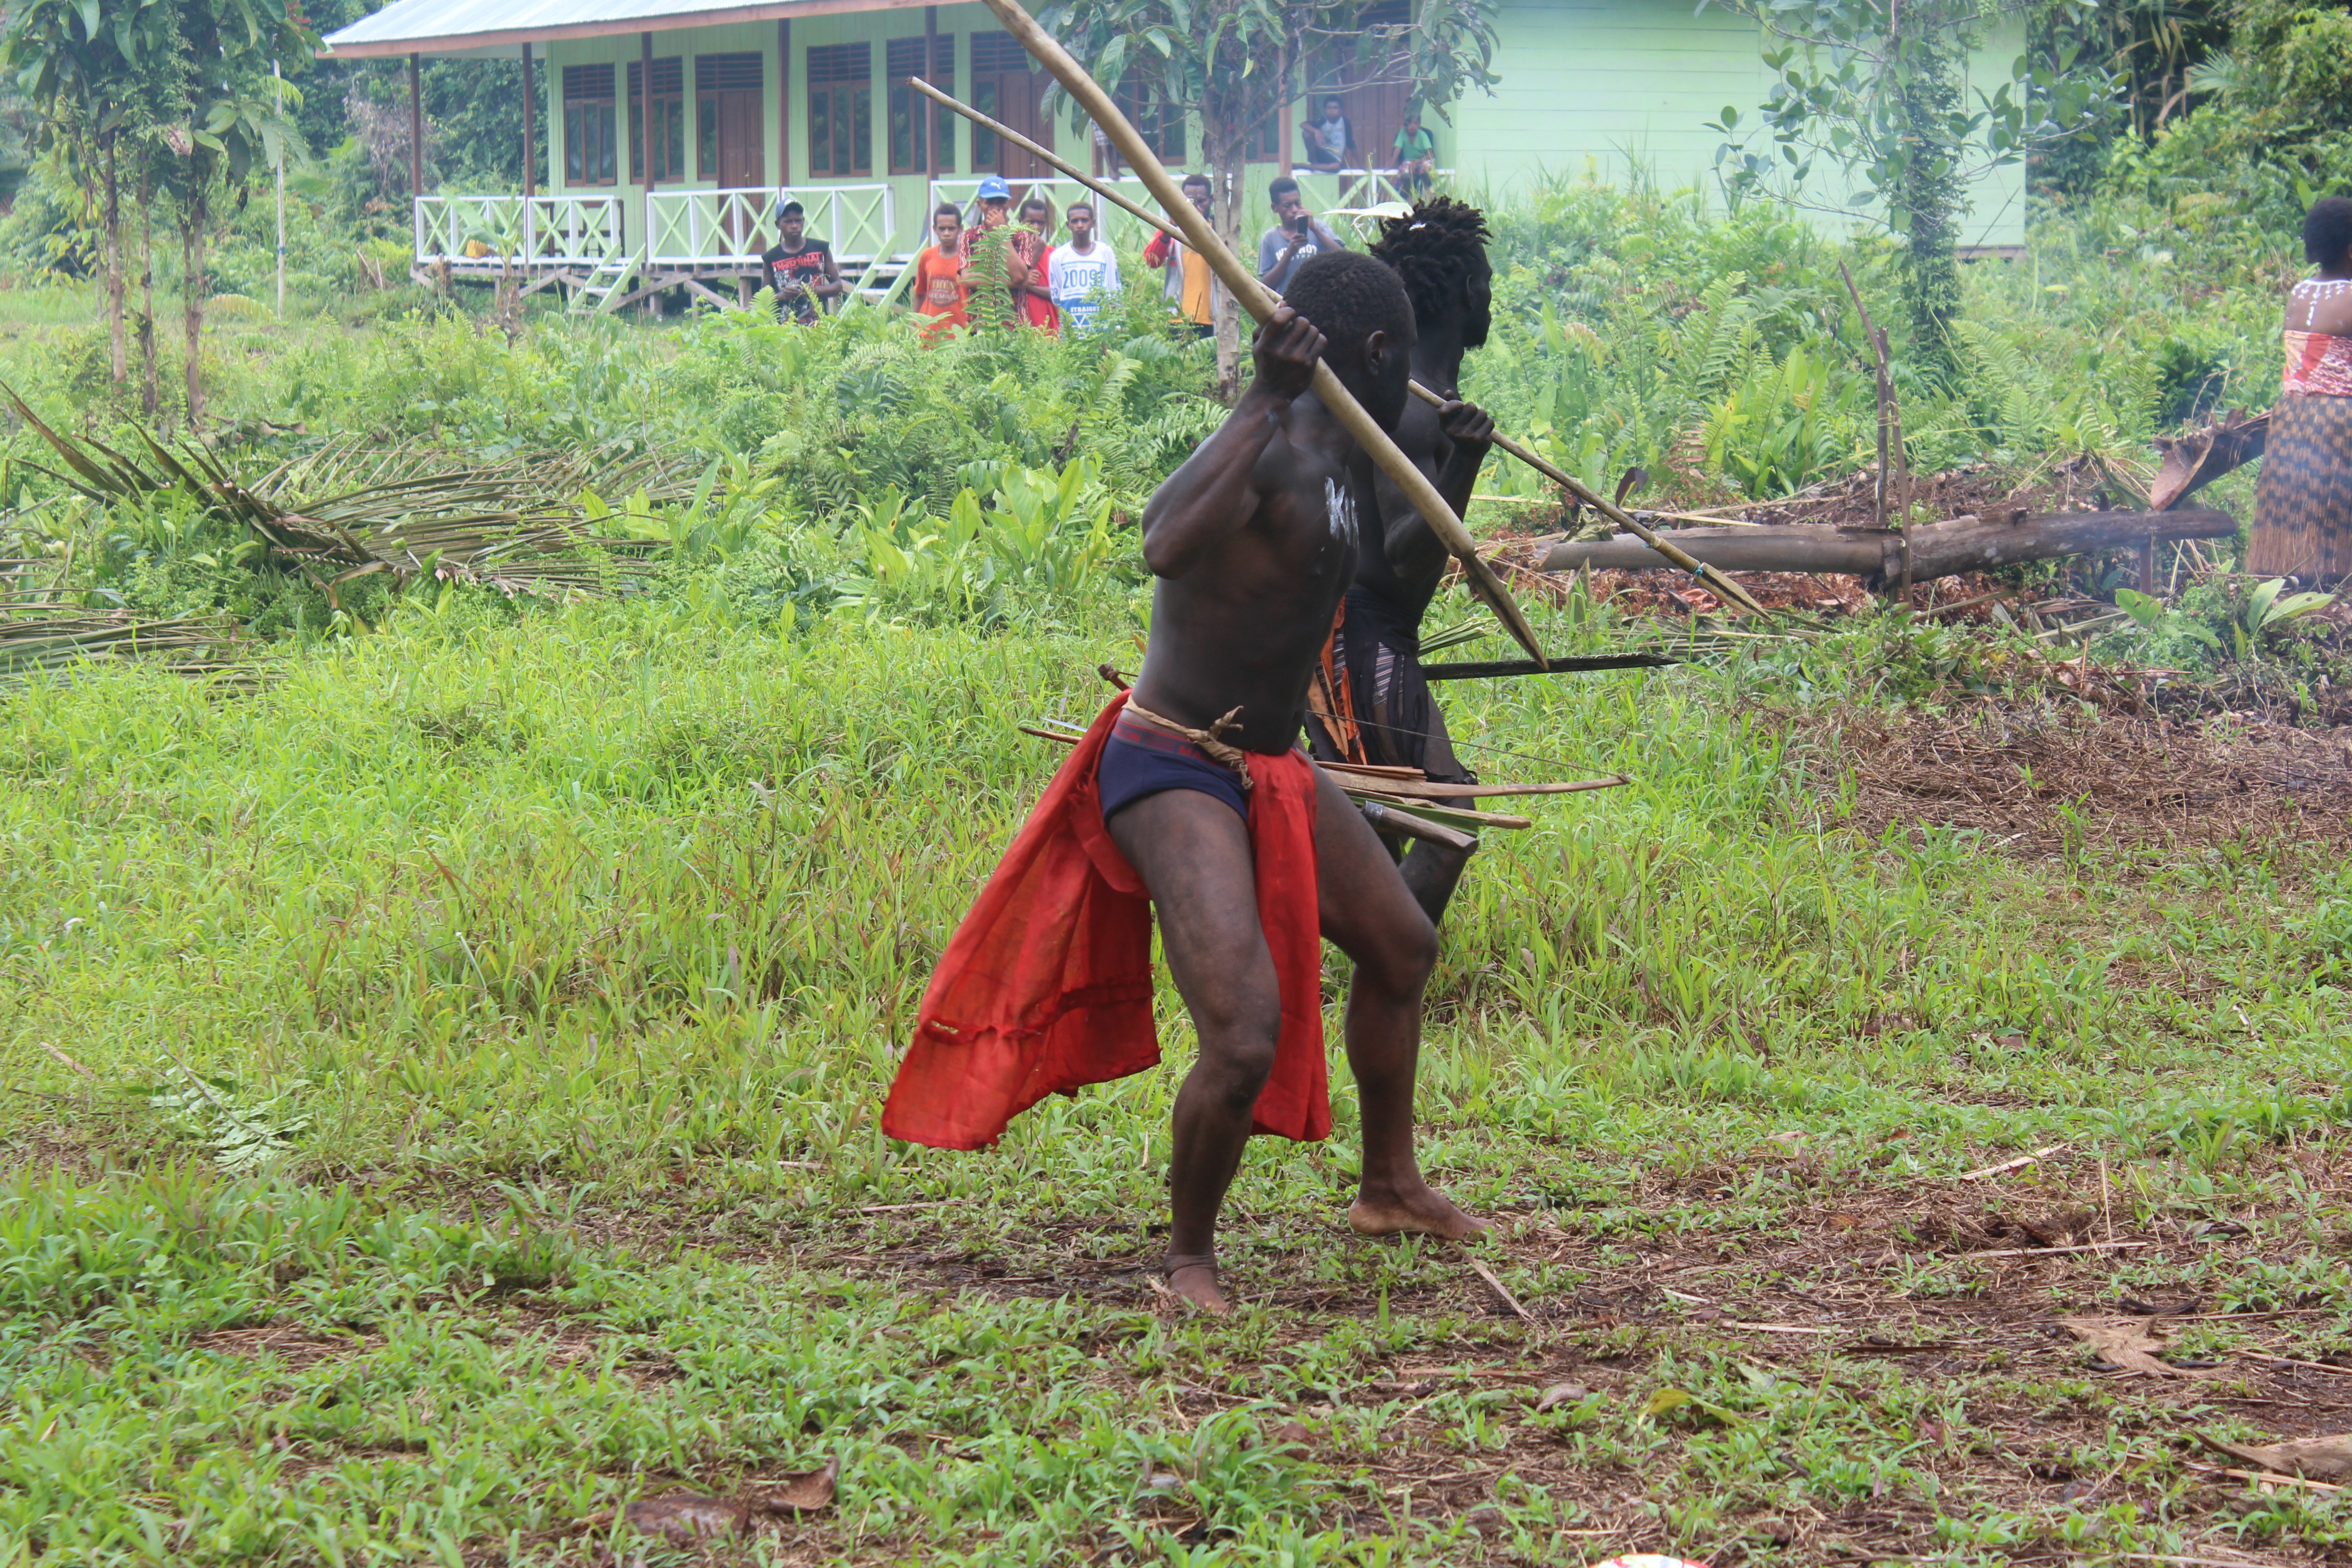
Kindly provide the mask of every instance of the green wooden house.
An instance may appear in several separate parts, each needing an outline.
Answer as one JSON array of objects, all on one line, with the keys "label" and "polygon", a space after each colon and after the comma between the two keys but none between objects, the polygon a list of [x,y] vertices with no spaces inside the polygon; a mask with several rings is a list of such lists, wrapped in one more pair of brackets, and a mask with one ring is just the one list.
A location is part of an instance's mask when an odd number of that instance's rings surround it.
[{"label": "green wooden house", "polygon": [[[980,4],[913,5],[901,0],[400,0],[326,38],[331,58],[407,57],[415,113],[415,63],[425,57],[514,59],[527,93],[524,193],[429,192],[415,198],[415,265],[473,278],[523,271],[534,286],[566,285],[580,302],[608,306],[677,286],[730,306],[746,300],[782,199],[801,200],[818,236],[877,298],[921,244],[927,211],[939,201],[969,202],[986,174],[1041,190],[1057,208],[1079,190],[992,134],[932,107],[905,81],[917,74],[1100,175],[1108,171],[1091,136],[1041,109],[1046,79]],[[1689,0],[1500,0],[1499,89],[1454,105],[1450,122],[1431,116],[1442,168],[1454,187],[1502,195],[1549,173],[1624,178],[1633,163],[1668,185],[1709,180],[1717,136],[1703,127],[1725,106],[1759,103],[1768,82],[1754,26],[1718,9],[1695,15]],[[1398,195],[1386,165],[1404,110],[1404,89],[1339,81],[1314,89],[1261,129],[1250,148],[1244,233],[1265,226],[1265,184],[1288,167],[1318,211],[1357,209]],[[1972,247],[2004,249],[2022,243],[2021,177],[2011,169],[1977,192]],[[1356,149],[1337,173],[1307,170],[1299,129],[1328,95],[1341,98]],[[1136,118],[1171,167],[1200,155],[1199,127],[1137,107]],[[2001,38],[1986,55],[2006,60],[2018,40]],[[1105,226],[1115,239],[1128,219],[1110,212]]]}]

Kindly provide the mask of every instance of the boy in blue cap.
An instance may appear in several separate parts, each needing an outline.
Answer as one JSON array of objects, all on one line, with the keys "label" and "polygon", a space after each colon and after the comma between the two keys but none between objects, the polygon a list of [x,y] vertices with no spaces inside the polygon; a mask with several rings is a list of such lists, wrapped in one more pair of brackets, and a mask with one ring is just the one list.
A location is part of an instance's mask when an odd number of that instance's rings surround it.
[{"label": "boy in blue cap", "polygon": [[[1010,226],[1007,238],[1005,273],[1001,281],[1006,290],[1013,321],[1021,321],[1022,290],[1039,268],[1044,244],[1037,235],[1025,227]],[[973,281],[970,269],[980,237],[988,231],[1009,227],[1011,192],[1005,180],[996,174],[984,177],[978,192],[980,224],[965,231],[961,240],[961,256],[967,268],[967,283]]]}]

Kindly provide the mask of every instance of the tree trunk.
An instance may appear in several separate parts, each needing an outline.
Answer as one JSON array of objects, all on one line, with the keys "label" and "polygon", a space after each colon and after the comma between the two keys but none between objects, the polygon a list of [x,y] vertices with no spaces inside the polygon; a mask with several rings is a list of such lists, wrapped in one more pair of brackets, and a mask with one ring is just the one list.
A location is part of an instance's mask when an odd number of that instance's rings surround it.
[{"label": "tree trunk", "polygon": [[103,210],[102,220],[110,354],[110,380],[115,386],[125,386],[129,379],[124,304],[125,288],[119,195],[118,145],[120,131],[108,131],[103,137]]},{"label": "tree trunk", "polygon": [[142,173],[139,198],[142,221],[142,246],[140,277],[142,307],[139,321],[139,343],[142,367],[142,408],[147,420],[152,424],[158,418],[160,410],[160,374],[156,360],[156,348],[152,248],[152,178]]},{"label": "tree trunk", "polygon": [[[1212,218],[1217,236],[1247,268],[1254,265],[1254,253],[1245,250],[1240,238],[1245,196],[1243,154],[1246,116],[1244,104],[1203,105],[1204,157],[1209,165],[1215,200]],[[1242,381],[1241,310],[1237,300],[1221,285],[1217,287],[1214,331],[1220,397],[1230,404],[1237,396]]]},{"label": "tree trunk", "polygon": [[189,192],[183,220],[185,378],[188,427],[193,431],[199,426],[203,413],[203,396],[199,369],[199,346],[203,318],[205,229],[208,214],[205,185],[200,171],[192,168]]},{"label": "tree trunk", "polygon": [[[1981,517],[1970,514],[1908,531],[1912,577],[1916,581],[2003,565],[2137,545],[2142,541],[2229,537],[2238,524],[2226,511],[2174,510],[2160,512],[2100,512]],[[1681,529],[1659,534],[1700,562],[1729,571],[1829,572],[1891,583],[1900,571],[1902,537],[1892,531],[1816,525]],[[1544,571],[1667,567],[1667,562],[1632,534],[1607,541],[1555,544],[1541,561]]]},{"label": "tree trunk", "polygon": [[1913,45],[1913,71],[1898,91],[1911,156],[1901,178],[1898,198],[1908,220],[1902,283],[1912,331],[1914,360],[1947,383],[1956,369],[1949,324],[1960,312],[1956,237],[1968,204],[1957,173],[1959,150],[1950,131],[1950,119],[1961,110],[1953,39],[1948,34],[1929,27]]}]

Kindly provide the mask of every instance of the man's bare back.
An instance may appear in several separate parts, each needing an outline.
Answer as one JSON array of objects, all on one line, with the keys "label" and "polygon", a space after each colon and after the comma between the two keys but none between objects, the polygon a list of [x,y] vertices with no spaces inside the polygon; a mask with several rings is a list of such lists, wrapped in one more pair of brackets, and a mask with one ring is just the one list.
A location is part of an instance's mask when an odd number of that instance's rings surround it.
[{"label": "man's bare back", "polygon": [[[1363,519],[1371,515],[1371,463],[1307,387],[1322,356],[1377,419],[1392,427],[1402,408],[1412,320],[1399,286],[1388,326],[1333,343],[1287,304],[1260,329],[1253,348],[1256,376],[1226,422],[1155,494],[1144,518],[1145,559],[1159,578],[1150,647],[1133,705],[1195,731],[1233,717],[1221,739],[1260,755],[1290,752],[1301,730],[1306,687],[1338,601],[1354,574]],[[1177,1294],[1213,1313],[1227,1310],[1213,1257],[1215,1217],[1240,1160],[1282,1028],[1280,984],[1259,919],[1251,826],[1216,791],[1175,784],[1106,807],[1109,833],[1150,891],[1168,961],[1200,1037],[1200,1055],[1177,1098],[1171,1178],[1173,1220],[1164,1271]],[[1412,1154],[1412,1103],[1423,990],[1435,958],[1435,933],[1364,819],[1318,769],[1313,833],[1320,931],[1357,962],[1346,1016],[1346,1045],[1362,1105],[1363,1172],[1349,1219],[1360,1231],[1466,1237],[1483,1227],[1426,1184]],[[1307,267],[1362,268],[1367,258],[1332,257]]]}]

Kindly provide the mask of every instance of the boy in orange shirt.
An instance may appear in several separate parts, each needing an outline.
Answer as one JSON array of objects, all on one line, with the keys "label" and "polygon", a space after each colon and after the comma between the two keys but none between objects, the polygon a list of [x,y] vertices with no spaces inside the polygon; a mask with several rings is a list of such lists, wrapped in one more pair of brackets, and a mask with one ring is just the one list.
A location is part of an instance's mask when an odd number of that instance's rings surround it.
[{"label": "boy in orange shirt", "polygon": [[936,342],[954,328],[970,326],[968,306],[970,287],[963,278],[964,264],[961,246],[962,224],[960,211],[953,204],[942,204],[933,212],[932,227],[935,244],[923,249],[916,258],[912,295],[915,311],[929,319],[920,328],[926,344]]},{"label": "boy in orange shirt", "polygon": [[[1213,333],[1217,296],[1223,291],[1206,260],[1163,230],[1147,246],[1142,258],[1148,267],[1168,270],[1164,294],[1171,309],[1198,336],[1206,337]],[[1212,182],[1205,175],[1189,173],[1181,182],[1182,193],[1205,219],[1212,215]]]}]

